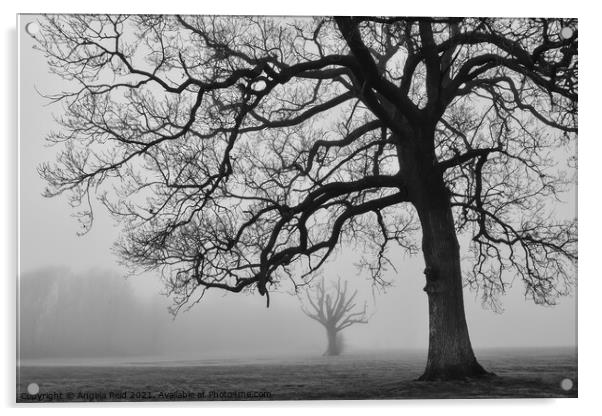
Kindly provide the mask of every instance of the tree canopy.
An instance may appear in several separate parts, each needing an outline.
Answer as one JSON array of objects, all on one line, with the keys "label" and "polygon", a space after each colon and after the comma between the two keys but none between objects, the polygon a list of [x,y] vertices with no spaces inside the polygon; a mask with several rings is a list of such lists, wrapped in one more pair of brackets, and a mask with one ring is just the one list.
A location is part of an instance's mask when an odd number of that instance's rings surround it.
[{"label": "tree canopy", "polygon": [[[37,45],[47,56],[51,71],[69,82],[70,90],[50,93],[49,98],[62,103],[61,128],[48,139],[63,147],[56,162],[44,164],[38,169],[49,185],[45,195],[69,194],[86,231],[92,226],[94,196],[122,223],[123,233],[116,246],[122,261],[138,270],[160,270],[177,307],[197,300],[208,287],[236,292],[256,287],[263,296],[283,278],[297,283],[318,269],[341,243],[358,245],[362,264],[377,281],[400,247],[414,254],[417,250],[416,181],[421,175],[442,177],[451,202],[456,230],[472,234],[473,267],[464,278],[492,302],[517,275],[525,285],[527,297],[548,304],[571,287],[577,252],[577,220],[556,215],[557,202],[574,184],[574,161],[562,155],[573,154],[577,131],[577,19],[431,18],[395,17],[286,18],[274,17],[60,15],[43,19]],[[409,171],[407,164],[419,154],[421,169]]]}]

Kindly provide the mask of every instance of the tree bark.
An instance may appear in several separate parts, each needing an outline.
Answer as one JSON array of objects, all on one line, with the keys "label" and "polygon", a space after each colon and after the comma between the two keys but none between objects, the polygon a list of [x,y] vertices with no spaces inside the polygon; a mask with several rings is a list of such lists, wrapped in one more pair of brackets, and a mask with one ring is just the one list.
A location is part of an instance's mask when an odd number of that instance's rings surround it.
[{"label": "tree bark", "polygon": [[418,214],[422,230],[422,249],[425,262],[425,270],[426,284],[423,290],[427,293],[429,308],[429,347],[426,368],[419,380],[441,380],[460,379],[490,375],[476,360],[470,341],[464,310],[462,277],[459,247],[452,213],[450,192],[445,185],[442,172],[437,168],[433,135],[435,130],[427,128],[419,132],[420,138],[400,147],[398,153],[401,169],[408,195]]},{"label": "tree bark", "polygon": [[429,346],[426,370],[419,380],[439,380],[460,379],[490,375],[477,361],[474,355],[469,336],[465,317],[459,248],[448,193],[442,182],[429,190],[428,196],[416,206],[421,223],[423,235],[422,248],[426,266],[425,270],[426,284],[424,289],[428,296],[429,310]]},{"label": "tree bark", "polygon": [[341,351],[338,344],[337,330],[333,327],[326,326],[328,345],[326,352],[325,350],[324,356],[335,356],[339,355]]}]

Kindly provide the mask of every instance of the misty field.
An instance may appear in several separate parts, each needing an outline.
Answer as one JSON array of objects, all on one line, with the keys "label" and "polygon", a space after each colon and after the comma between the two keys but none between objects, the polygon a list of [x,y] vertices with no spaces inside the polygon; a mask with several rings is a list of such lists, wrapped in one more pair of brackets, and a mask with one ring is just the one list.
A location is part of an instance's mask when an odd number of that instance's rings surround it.
[{"label": "misty field", "polygon": [[[424,355],[416,353],[352,353],[337,357],[327,357],[250,360],[215,360],[156,362],[134,362],[111,365],[78,366],[72,365],[34,365],[22,366],[18,369],[17,402],[62,401],[112,401],[237,400],[417,399],[440,398],[513,398],[577,397],[577,356],[573,350],[549,349],[477,350],[481,363],[498,376],[483,380],[448,382],[414,382],[424,368]],[[32,395],[26,393],[30,382],[39,385],[39,393]],[[561,387],[561,381],[568,378],[574,384],[567,392]]]}]

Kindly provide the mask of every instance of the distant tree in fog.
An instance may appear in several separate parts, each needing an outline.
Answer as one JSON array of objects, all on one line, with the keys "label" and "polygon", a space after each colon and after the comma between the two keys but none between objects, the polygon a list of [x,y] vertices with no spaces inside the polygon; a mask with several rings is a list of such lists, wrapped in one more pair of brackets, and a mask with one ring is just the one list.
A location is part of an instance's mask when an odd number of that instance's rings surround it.
[{"label": "distant tree in fog", "polygon": [[346,280],[342,286],[341,281],[339,277],[336,284],[332,286],[332,290],[328,290],[325,286],[325,280],[321,279],[315,287],[306,290],[305,295],[306,302],[302,302],[302,310],[307,316],[323,325],[326,330],[328,344],[324,356],[334,356],[339,355],[342,351],[342,340],[341,331],[355,324],[364,324],[368,322],[368,317],[366,311],[366,304],[364,304],[363,309],[357,307],[355,300],[357,294],[357,290],[352,293],[348,293],[348,283]]}]

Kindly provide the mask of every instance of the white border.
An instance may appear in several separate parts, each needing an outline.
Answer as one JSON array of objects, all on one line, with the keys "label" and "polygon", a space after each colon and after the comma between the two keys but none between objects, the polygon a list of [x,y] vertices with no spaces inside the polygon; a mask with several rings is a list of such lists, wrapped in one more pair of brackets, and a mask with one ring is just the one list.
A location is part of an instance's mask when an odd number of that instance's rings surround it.
[{"label": "white border", "polygon": [[[329,14],[364,15],[408,15],[559,16],[579,17],[580,38],[581,96],[579,170],[579,218],[580,222],[579,267],[579,399],[551,400],[460,400],[353,402],[312,402],[185,404],[101,404],[94,408],[89,405],[70,405],[68,410],[56,405],[42,407],[43,411],[58,414],[68,411],[80,412],[82,407],[93,413],[106,413],[106,407],[125,412],[131,407],[144,407],[144,412],[163,414],[168,406],[193,412],[243,412],[254,414],[281,413],[284,407],[287,414],[305,414],[316,411],[332,413],[335,408],[343,408],[351,414],[364,414],[369,408],[387,414],[436,413],[468,415],[505,415],[510,412],[540,410],[551,415],[584,414],[593,413],[599,393],[600,379],[600,310],[596,308],[602,288],[599,262],[594,262],[599,256],[600,219],[598,213],[601,203],[598,166],[602,153],[600,135],[596,122],[599,118],[600,76],[599,28],[601,15],[595,6],[583,3],[560,1],[530,2],[523,0],[506,0],[502,2],[462,1],[431,1],[427,2],[375,1],[354,2],[346,1],[302,0],[294,4],[282,1],[243,0],[183,2],[174,1],[128,2],[121,0],[105,0],[91,4],[73,0],[62,0],[49,2],[24,0],[17,2],[8,0],[2,4],[3,51],[4,57],[2,68],[4,97],[0,102],[4,131],[1,141],[2,215],[1,263],[4,267],[4,300],[2,358],[5,365],[0,388],[3,407],[15,407],[15,357],[17,248],[17,165],[18,149],[15,139],[17,134],[16,81],[17,55],[15,13],[61,12],[188,13],[219,14],[322,15]],[[188,406],[196,406],[202,409],[184,409]]]}]

